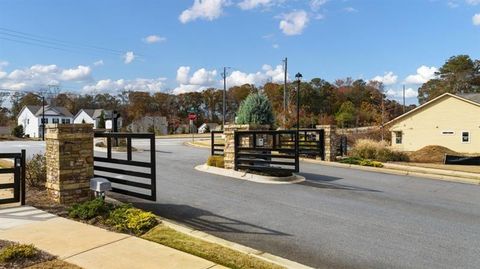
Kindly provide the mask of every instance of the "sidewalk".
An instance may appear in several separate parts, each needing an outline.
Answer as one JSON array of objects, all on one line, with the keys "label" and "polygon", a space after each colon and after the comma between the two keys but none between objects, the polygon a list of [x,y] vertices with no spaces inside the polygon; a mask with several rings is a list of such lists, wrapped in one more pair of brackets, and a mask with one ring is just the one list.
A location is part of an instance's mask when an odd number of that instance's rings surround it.
[{"label": "sidewalk", "polygon": [[35,245],[36,247],[56,256],[60,259],[86,269],[93,268],[192,268],[204,269],[211,268],[217,269],[225,267],[192,255],[152,242],[130,235],[112,232],[93,226],[63,218],[45,212],[29,206],[24,206],[4,209],[0,209],[0,239]]}]

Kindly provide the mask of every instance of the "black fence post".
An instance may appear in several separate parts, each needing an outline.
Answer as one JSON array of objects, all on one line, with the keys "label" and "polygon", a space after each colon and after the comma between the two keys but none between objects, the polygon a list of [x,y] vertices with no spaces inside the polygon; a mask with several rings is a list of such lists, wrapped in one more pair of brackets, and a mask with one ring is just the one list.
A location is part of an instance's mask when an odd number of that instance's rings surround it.
[{"label": "black fence post", "polygon": [[151,136],[150,143],[150,150],[151,154],[150,159],[151,167],[151,192],[152,200],[155,201],[156,201],[156,144],[155,135],[154,132]]},{"label": "black fence post", "polygon": [[25,205],[26,201],[26,184],[25,180],[26,170],[26,151],[27,150],[23,149],[21,151],[21,178],[20,176],[21,184],[21,205]]},{"label": "black fence post", "polygon": [[214,156],[215,154],[215,138],[214,140],[215,132],[213,131],[209,132],[211,133],[211,156]]}]

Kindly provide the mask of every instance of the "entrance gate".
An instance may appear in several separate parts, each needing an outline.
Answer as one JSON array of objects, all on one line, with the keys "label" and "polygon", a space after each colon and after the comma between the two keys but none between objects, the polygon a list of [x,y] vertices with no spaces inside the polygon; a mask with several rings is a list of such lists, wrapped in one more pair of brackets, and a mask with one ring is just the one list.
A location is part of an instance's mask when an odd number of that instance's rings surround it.
[{"label": "entrance gate", "polygon": [[[95,152],[94,157],[94,176],[104,178],[112,182],[112,191],[123,194],[152,201],[156,201],[156,157],[155,134],[151,133],[95,133],[93,137],[106,139],[106,153]],[[132,139],[141,139],[150,141],[148,147],[138,154],[138,158],[133,159],[133,154],[136,150],[132,145]],[[121,148],[126,152],[113,151],[115,145],[122,145]]]},{"label": "entrance gate", "polygon": [[[25,174],[26,154],[25,150],[21,150],[21,153],[0,153],[0,159],[13,159],[13,167],[9,168],[0,168],[0,205],[5,204],[16,203],[25,204]],[[11,176],[13,173],[13,181],[12,183]]]}]

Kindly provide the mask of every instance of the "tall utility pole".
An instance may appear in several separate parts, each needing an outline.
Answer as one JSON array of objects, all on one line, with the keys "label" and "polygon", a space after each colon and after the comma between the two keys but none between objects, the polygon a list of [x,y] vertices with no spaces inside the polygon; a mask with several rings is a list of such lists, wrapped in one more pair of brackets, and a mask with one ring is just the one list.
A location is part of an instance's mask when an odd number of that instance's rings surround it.
[{"label": "tall utility pole", "polygon": [[224,130],[225,123],[226,111],[226,85],[227,69],[231,68],[229,67],[225,67],[224,66],[222,75],[224,84],[223,97],[223,101],[222,120],[222,130]]},{"label": "tall utility pole", "polygon": [[382,111],[381,116],[381,141],[384,141],[384,119],[385,111],[384,100],[384,96],[383,91],[384,93],[383,84],[380,84],[381,102],[381,107]]},{"label": "tall utility pole", "polygon": [[288,65],[288,61],[287,57],[286,57],[283,62],[284,62],[284,84],[283,103],[284,121],[284,128],[286,128],[286,120],[287,114],[286,116],[287,108],[287,75]]},{"label": "tall utility pole", "polygon": [[405,98],[405,85],[403,85],[403,113],[407,112],[406,111]]}]

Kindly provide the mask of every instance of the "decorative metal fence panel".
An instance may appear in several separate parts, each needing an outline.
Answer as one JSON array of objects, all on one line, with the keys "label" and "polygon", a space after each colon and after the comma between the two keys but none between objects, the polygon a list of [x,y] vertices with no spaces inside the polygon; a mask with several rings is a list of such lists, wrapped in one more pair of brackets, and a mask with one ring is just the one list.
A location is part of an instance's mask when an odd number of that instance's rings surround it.
[{"label": "decorative metal fence panel", "polygon": [[324,129],[303,129],[299,131],[299,154],[306,157],[321,158],[321,160],[325,160],[325,144]]},{"label": "decorative metal fence panel", "polygon": [[298,135],[297,131],[280,130],[282,131],[236,131],[234,137],[235,157],[234,170],[246,170],[262,172],[299,172]]},{"label": "decorative metal fence panel", "polygon": [[[155,135],[152,133],[95,133],[94,138],[106,138],[106,156],[99,156],[99,152],[95,152],[94,161],[94,176],[104,178],[112,182],[112,191],[123,194],[148,200],[156,201],[156,156]],[[149,161],[139,160],[133,160],[133,153],[136,149],[132,147],[132,139],[146,139],[150,142],[148,149],[150,154]],[[125,143],[125,153],[115,153],[111,151],[114,143],[118,145],[120,139],[120,144]],[[126,154],[126,159],[121,157]]]},{"label": "decorative metal fence panel", "polygon": [[0,168],[0,204],[21,203],[21,205],[25,205],[25,177],[26,155],[26,151],[21,149],[21,153],[0,153],[0,159],[13,159],[13,167],[9,168]]},{"label": "decorative metal fence panel", "polygon": [[224,156],[224,150],[225,144],[223,136],[223,131],[211,131],[211,154],[212,156],[216,155],[220,156]]}]

